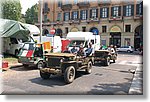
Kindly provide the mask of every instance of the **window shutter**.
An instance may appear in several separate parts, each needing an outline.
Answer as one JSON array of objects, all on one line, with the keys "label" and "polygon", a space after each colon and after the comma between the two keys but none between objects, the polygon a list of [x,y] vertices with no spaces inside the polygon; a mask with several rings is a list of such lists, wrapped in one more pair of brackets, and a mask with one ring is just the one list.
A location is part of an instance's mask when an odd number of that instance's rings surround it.
[{"label": "window shutter", "polygon": [[83,11],[81,9],[80,14],[80,18],[82,21],[82,15]]},{"label": "window shutter", "polygon": [[90,9],[90,18],[92,18],[92,9]]},{"label": "window shutter", "polygon": [[131,16],[135,15],[134,14],[134,5],[131,5]]},{"label": "window shutter", "polygon": [[72,12],[72,20],[74,20],[74,12]]},{"label": "window shutter", "polygon": [[119,6],[118,16],[121,16],[121,6]]},{"label": "window shutter", "polygon": [[79,11],[77,11],[77,19],[79,19]]},{"label": "window shutter", "polygon": [[69,14],[69,20],[71,20],[70,15],[70,11]]},{"label": "window shutter", "polygon": [[64,18],[63,18],[65,22],[65,12],[64,14]]},{"label": "window shutter", "polygon": [[114,14],[114,7],[111,7],[111,15],[113,18]]},{"label": "window shutter", "polygon": [[139,4],[137,4],[136,7],[136,15],[139,15]]},{"label": "window shutter", "polygon": [[123,16],[126,16],[126,6],[123,6]]},{"label": "window shutter", "polygon": [[88,19],[88,10],[86,10],[86,19]]},{"label": "window shutter", "polygon": [[141,14],[139,15],[143,15],[143,1],[140,3],[141,7]]},{"label": "window shutter", "polygon": [[98,9],[96,9],[96,18],[98,18]]},{"label": "window shutter", "polygon": [[109,8],[107,8],[107,19],[109,16]]},{"label": "window shutter", "polygon": [[100,8],[100,18],[102,18],[102,12],[103,8]]}]

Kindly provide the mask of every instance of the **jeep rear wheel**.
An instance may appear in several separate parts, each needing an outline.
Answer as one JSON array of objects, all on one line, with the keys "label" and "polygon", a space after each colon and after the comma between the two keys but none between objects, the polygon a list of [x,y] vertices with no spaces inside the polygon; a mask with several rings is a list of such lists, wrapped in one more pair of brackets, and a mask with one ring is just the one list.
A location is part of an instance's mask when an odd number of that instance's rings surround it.
[{"label": "jeep rear wheel", "polygon": [[46,72],[42,72],[40,69],[40,75],[42,79],[49,79],[49,78],[51,74]]},{"label": "jeep rear wheel", "polygon": [[67,84],[72,83],[74,81],[75,75],[75,68],[72,66],[68,67],[67,67],[64,74],[64,79]]},{"label": "jeep rear wheel", "polygon": [[91,74],[92,70],[92,62],[90,60],[88,63],[87,69],[85,69],[85,70],[87,74]]},{"label": "jeep rear wheel", "polygon": [[24,69],[25,68],[29,67],[29,65],[27,64],[23,64]]}]

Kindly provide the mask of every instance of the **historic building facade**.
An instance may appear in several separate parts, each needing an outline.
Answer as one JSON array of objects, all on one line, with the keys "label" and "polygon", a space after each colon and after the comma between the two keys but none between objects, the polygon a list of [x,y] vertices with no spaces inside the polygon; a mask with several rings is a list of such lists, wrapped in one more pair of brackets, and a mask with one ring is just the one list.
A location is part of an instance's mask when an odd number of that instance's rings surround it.
[{"label": "historic building facade", "polygon": [[[105,45],[109,45],[111,44],[115,45],[120,46],[130,45],[136,47],[134,48],[139,48],[141,44],[143,41],[143,1],[139,0],[115,0],[117,1],[111,0],[53,0],[53,2],[49,2],[52,0],[43,0],[43,34],[48,34],[52,28],[56,29],[56,35],[58,35],[62,37],[66,37],[67,33],[70,32],[75,32],[79,31],[88,32],[92,32],[101,36],[101,44]],[[39,22],[40,20],[40,15],[39,17]]]}]

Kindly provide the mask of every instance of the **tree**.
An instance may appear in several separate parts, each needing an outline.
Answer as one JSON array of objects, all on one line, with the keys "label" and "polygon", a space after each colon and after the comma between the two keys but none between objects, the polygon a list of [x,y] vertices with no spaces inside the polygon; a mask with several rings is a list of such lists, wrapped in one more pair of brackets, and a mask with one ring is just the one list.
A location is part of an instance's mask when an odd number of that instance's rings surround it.
[{"label": "tree", "polygon": [[36,4],[30,8],[28,8],[25,14],[25,19],[26,23],[30,24],[34,24],[38,22],[38,4]]},{"label": "tree", "polygon": [[2,15],[4,19],[7,19],[19,21],[21,20],[21,5],[19,0],[4,0],[4,2],[2,2]]}]

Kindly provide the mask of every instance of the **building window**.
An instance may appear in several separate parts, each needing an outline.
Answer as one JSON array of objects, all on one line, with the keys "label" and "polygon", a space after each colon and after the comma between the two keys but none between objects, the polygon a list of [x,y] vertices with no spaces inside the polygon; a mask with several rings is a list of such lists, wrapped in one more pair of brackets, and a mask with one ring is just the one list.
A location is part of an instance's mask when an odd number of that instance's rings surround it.
[{"label": "building window", "polygon": [[87,14],[88,16],[87,11],[88,10],[81,10],[81,14],[80,14],[81,16],[81,20],[86,20],[87,18]]},{"label": "building window", "polygon": [[64,4],[69,4],[69,1],[71,0],[64,0]]},{"label": "building window", "polygon": [[108,14],[108,9],[106,8],[102,8],[102,18],[107,18]]},{"label": "building window", "polygon": [[90,12],[90,18],[97,18],[98,16],[98,9],[91,9]]},{"label": "building window", "polygon": [[119,15],[119,7],[117,6],[113,8],[113,17],[118,17]]},{"label": "building window", "polygon": [[131,16],[131,5],[127,5],[126,8],[126,16]]},{"label": "building window", "polygon": [[58,13],[57,18],[58,21],[61,21],[61,13]]},{"label": "building window", "polygon": [[78,2],[78,0],[74,0],[74,4],[77,4]]},{"label": "building window", "polygon": [[58,1],[58,7],[62,7],[62,1]]},{"label": "building window", "polygon": [[47,22],[47,15],[44,15],[44,22]]},{"label": "building window", "polygon": [[69,21],[70,17],[70,13],[69,12],[65,12],[64,15],[64,21]]},{"label": "building window", "polygon": [[72,20],[74,20],[78,19],[78,11],[74,11],[73,13],[72,11]]},{"label": "building window", "polygon": [[102,26],[102,33],[106,33],[107,31],[107,26]]},{"label": "building window", "polygon": [[131,32],[131,25],[125,25],[125,32]]},{"label": "building window", "polygon": [[65,28],[65,33],[68,34],[68,27]]},{"label": "building window", "polygon": [[82,32],[86,32],[86,27],[82,27]]},{"label": "building window", "polygon": [[136,5],[136,14],[139,15],[143,15],[143,0],[141,3]]}]

